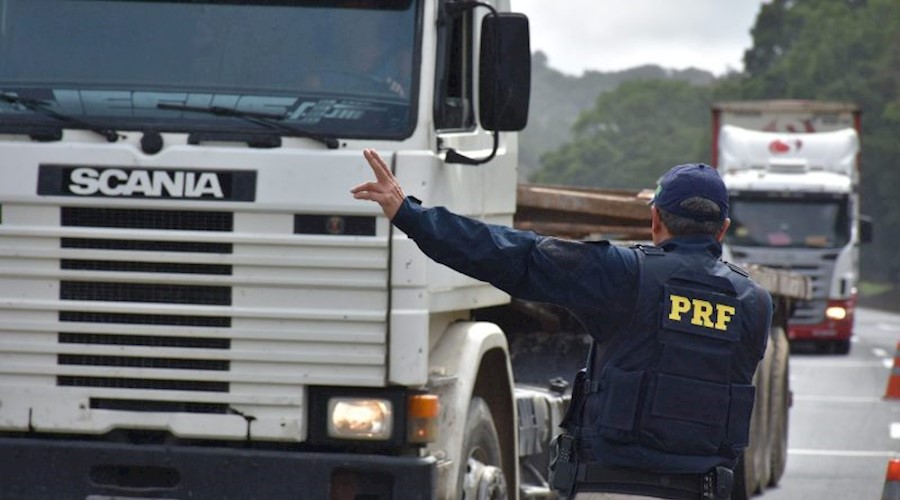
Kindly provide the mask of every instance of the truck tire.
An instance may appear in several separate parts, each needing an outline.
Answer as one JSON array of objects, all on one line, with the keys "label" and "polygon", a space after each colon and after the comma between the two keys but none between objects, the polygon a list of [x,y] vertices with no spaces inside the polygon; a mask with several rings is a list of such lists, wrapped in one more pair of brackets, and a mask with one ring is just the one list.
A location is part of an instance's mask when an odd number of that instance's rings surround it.
[{"label": "truck tire", "polygon": [[[758,479],[757,462],[754,458],[755,451],[751,444],[742,453],[734,469],[734,480],[731,497],[731,500],[748,500],[754,496],[758,489]],[[759,423],[752,419],[750,428],[751,436],[759,434]]]},{"label": "truck tire", "polygon": [[747,481],[748,477],[752,478],[756,476],[754,468],[753,460],[746,460],[750,449],[746,449],[738,461],[734,471],[734,481],[730,500],[748,500],[753,496],[756,489],[755,485],[751,486]]},{"label": "truck tire", "polygon": [[773,340],[775,344],[775,354],[771,373],[770,410],[770,437],[771,469],[768,486],[777,486],[784,473],[786,466],[788,443],[790,397],[789,380],[789,363],[790,345],[782,327],[773,327]]},{"label": "truck tire", "polygon": [[768,341],[764,357],[761,361],[753,378],[753,384],[756,388],[756,397],[750,423],[749,444],[745,449],[735,471],[735,480],[732,496],[732,500],[745,500],[751,498],[754,494],[763,490],[768,483],[770,460],[768,447],[770,383],[772,360],[774,354],[773,343]]},{"label": "truck tire", "polygon": [[851,341],[848,339],[844,340],[837,340],[833,342],[832,348],[834,353],[838,355],[845,355],[849,354],[851,346]]},{"label": "truck tire", "polygon": [[502,455],[499,437],[488,405],[481,397],[473,397],[468,410],[461,459],[459,484],[460,498],[466,500],[508,500],[507,484],[502,467]]},{"label": "truck tire", "polygon": [[771,441],[772,423],[771,419],[772,403],[771,399],[772,391],[771,387],[773,382],[772,375],[774,360],[776,355],[774,341],[770,338],[766,350],[764,358],[760,363],[755,406],[758,406],[760,425],[758,429],[761,433],[751,437],[751,444],[755,442],[753,457],[755,461],[756,480],[756,491],[763,492],[770,480],[771,462],[771,452],[770,447]]}]

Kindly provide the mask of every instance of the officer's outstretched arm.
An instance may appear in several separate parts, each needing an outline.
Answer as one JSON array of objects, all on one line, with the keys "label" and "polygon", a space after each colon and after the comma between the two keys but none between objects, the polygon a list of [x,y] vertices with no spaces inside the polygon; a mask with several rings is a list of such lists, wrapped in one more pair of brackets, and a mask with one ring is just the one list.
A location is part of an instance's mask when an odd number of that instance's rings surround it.
[{"label": "officer's outstretched arm", "polygon": [[389,219],[393,219],[405,198],[402,188],[386,163],[375,150],[366,149],[362,152],[375,174],[376,180],[363,183],[352,188],[351,192],[356,199],[375,201],[380,205],[384,213]]},{"label": "officer's outstretched arm", "polygon": [[[435,261],[473,278],[490,283],[513,296],[524,299],[575,307],[593,306],[599,301],[620,293],[621,279],[604,279],[610,268],[623,267],[622,254],[629,258],[634,252],[617,252],[607,248],[593,248],[580,242],[549,239],[528,231],[519,230],[506,226],[487,223],[451,212],[443,207],[424,208],[415,200],[407,200],[399,183],[384,160],[373,149],[366,149],[363,154],[377,178],[350,189],[355,199],[376,201],[394,225],[409,236],[426,255]],[[591,274],[591,279],[584,278],[584,274]]]}]

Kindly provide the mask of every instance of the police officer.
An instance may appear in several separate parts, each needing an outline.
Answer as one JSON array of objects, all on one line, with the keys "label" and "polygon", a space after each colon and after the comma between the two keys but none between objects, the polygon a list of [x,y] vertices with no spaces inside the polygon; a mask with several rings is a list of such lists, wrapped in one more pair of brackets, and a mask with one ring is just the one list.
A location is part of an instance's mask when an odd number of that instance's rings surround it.
[{"label": "police officer", "polygon": [[569,241],[484,223],[437,208],[424,208],[416,198],[407,197],[384,161],[373,149],[363,152],[377,178],[350,189],[356,199],[377,201],[394,225],[406,233],[432,259],[522,299],[556,304],[569,308],[594,338],[586,369],[579,374],[562,435],[557,438],[558,454],[550,471],[555,488],[576,500],[624,498],[726,499],[730,495],[733,468],[748,442],[749,426],[754,399],[753,375],[764,354],[772,315],[772,298],[741,269],[721,261],[721,241],[729,224],[727,190],[715,169],[703,164],[676,165],[661,178],[650,208],[653,246],[620,247],[609,244]]}]

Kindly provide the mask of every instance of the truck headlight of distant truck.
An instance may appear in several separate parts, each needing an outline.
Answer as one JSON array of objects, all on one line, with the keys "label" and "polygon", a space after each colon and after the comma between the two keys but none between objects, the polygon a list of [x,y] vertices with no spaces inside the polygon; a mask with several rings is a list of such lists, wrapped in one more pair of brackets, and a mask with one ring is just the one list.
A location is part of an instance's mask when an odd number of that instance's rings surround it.
[{"label": "truck headlight of distant truck", "polygon": [[393,428],[393,407],[391,401],[385,399],[367,398],[334,397],[329,400],[328,407],[327,433],[329,437],[341,439],[368,440],[386,440],[391,437]]},{"label": "truck headlight of distant truck", "polygon": [[839,306],[830,306],[826,308],[825,314],[828,319],[839,321],[845,319],[847,316],[847,311],[845,307]]}]

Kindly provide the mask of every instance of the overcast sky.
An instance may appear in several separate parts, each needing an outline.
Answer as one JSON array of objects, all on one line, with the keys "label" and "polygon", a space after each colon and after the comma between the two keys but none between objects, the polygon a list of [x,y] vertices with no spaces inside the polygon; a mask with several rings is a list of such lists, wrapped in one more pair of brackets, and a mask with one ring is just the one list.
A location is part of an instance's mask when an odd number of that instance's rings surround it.
[{"label": "overcast sky", "polygon": [[586,70],[613,71],[653,63],[672,70],[693,67],[710,71],[719,76],[730,70],[743,70],[743,52],[752,45],[750,31],[760,7],[767,0],[511,0],[513,10],[529,16],[532,51],[542,51],[548,56],[548,66],[576,77]]}]

